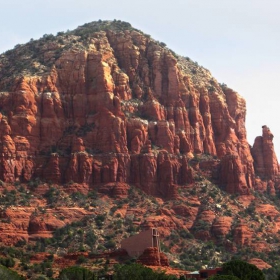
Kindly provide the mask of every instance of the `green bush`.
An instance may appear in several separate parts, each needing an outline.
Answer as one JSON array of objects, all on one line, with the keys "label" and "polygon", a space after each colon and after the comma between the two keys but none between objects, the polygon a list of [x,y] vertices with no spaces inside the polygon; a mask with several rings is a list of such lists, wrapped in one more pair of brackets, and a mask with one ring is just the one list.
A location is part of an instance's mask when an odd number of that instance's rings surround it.
[{"label": "green bush", "polygon": [[52,277],[53,275],[53,270],[51,268],[46,271],[46,276],[48,277]]},{"label": "green bush", "polygon": [[166,275],[164,272],[160,271],[156,272],[151,269],[152,268],[145,267],[140,264],[136,263],[132,264],[126,265],[119,265],[115,266],[115,269],[114,280],[166,280],[175,280],[178,278],[177,277],[170,275]]},{"label": "green bush", "polygon": [[103,215],[99,214],[101,215],[97,215],[95,218],[96,225],[99,227],[103,227],[102,226],[104,222],[106,217],[106,215]]},{"label": "green bush", "polygon": [[210,276],[209,280],[239,280],[241,279],[235,276],[229,275],[216,275],[211,277]]},{"label": "green bush", "polygon": [[108,241],[104,244],[105,248],[110,249],[114,248],[116,245],[115,241],[111,240]]},{"label": "green bush", "polygon": [[87,262],[87,258],[83,255],[82,255],[78,257],[77,262],[79,264],[86,263]]},{"label": "green bush", "polygon": [[91,231],[89,231],[86,235],[85,239],[85,243],[90,246],[96,245],[95,244],[97,240],[97,238],[95,234]]},{"label": "green bush", "polygon": [[81,267],[76,266],[72,266],[64,269],[60,272],[59,277],[58,279],[63,280],[94,280],[95,277],[94,276],[93,272],[92,272],[88,269]]},{"label": "green bush", "polygon": [[239,279],[246,280],[265,280],[265,277],[263,272],[254,265],[253,265],[241,260],[233,260],[223,264],[222,268],[224,276],[225,275],[230,275],[238,277]]},{"label": "green bush", "polygon": [[24,278],[16,273],[16,272],[9,269],[4,266],[0,265],[0,279],[3,280],[24,280]]},{"label": "green bush", "polygon": [[13,258],[0,258],[0,264],[7,267],[13,267],[15,264],[15,262]]}]

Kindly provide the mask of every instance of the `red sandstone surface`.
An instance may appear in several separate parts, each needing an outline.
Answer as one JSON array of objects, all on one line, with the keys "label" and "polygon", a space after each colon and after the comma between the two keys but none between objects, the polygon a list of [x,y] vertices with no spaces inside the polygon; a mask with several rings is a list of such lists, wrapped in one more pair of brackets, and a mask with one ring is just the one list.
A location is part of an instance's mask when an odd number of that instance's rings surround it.
[{"label": "red sandstone surface", "polygon": [[268,264],[262,260],[261,259],[253,258],[254,259],[250,259],[248,262],[256,266],[260,269],[262,270],[265,269],[271,268],[271,265]]},{"label": "red sandstone surface", "polygon": [[167,257],[164,253],[160,252],[159,252],[157,247],[148,247],[138,259],[137,261],[142,264],[144,265],[151,266],[161,266],[166,267],[164,266],[169,266],[169,262]]},{"label": "red sandstone surface", "polygon": [[[186,68],[195,66],[188,62],[177,58],[168,50],[135,30],[117,31],[111,29],[94,33],[90,42],[85,49],[65,49],[54,43],[46,42],[43,50],[46,61],[51,61],[53,66],[41,74],[18,75],[13,78],[3,76],[0,83],[0,108],[2,112],[0,119],[1,154],[1,166],[0,179],[5,182],[28,181],[38,177],[59,184],[71,181],[91,187],[109,183],[118,182],[135,184],[149,194],[162,196],[166,198],[177,198],[177,185],[183,185],[193,181],[193,170],[188,164],[189,159],[195,154],[207,153],[218,157],[220,161],[219,183],[230,193],[247,194],[256,185],[255,174],[274,180],[279,173],[279,168],[272,144],[273,135],[267,127],[263,126],[263,136],[257,138],[251,153],[246,137],[245,121],[246,107],[245,100],[236,92],[226,87],[221,87],[205,68],[196,68],[199,78]],[[54,49],[59,49],[59,57],[54,57]]]},{"label": "red sandstone surface", "polygon": [[2,219],[8,221],[0,224],[0,241],[6,245],[13,245],[20,241],[26,241],[34,239],[44,238],[48,238],[52,237],[52,234],[55,229],[63,227],[68,224],[77,221],[81,220],[85,216],[89,215],[89,212],[82,208],[74,207],[76,208],[66,208],[46,209],[44,214],[40,213],[36,208],[32,207],[12,207],[5,210],[0,211],[0,215]]},{"label": "red sandstone surface", "polygon": [[[246,139],[246,102],[238,93],[224,85],[220,85],[207,69],[199,66],[190,60],[179,56],[141,32],[132,28],[116,29],[113,23],[106,23],[111,28],[92,32],[85,38],[78,34],[96,26],[81,27],[76,31],[56,39],[31,42],[0,56],[0,192],[4,202],[8,191],[19,191],[19,186],[23,186],[25,191],[33,195],[28,206],[16,205],[1,205],[0,241],[6,245],[12,245],[22,240],[30,241],[52,236],[54,230],[90,215],[106,215],[108,224],[119,218],[132,220],[132,226],[147,228],[157,227],[163,238],[167,238],[177,231],[204,241],[220,242],[233,253],[237,248],[252,247],[255,251],[274,250],[273,235],[279,235],[280,221],[278,208],[255,196],[254,192],[275,197],[279,190],[279,166],[273,145],[273,134],[267,126],[262,127],[262,136],[257,137],[252,148]],[[77,193],[85,196],[97,191],[101,197],[96,204],[89,200],[81,207],[69,198]],[[129,206],[133,187],[157,199],[142,196],[133,206]],[[55,207],[47,200],[51,187],[59,191]],[[15,67],[15,61],[25,61],[28,55],[33,58],[22,68]],[[175,252],[184,245],[175,244],[171,251]],[[125,203],[118,206],[117,202],[127,199]],[[118,235],[118,244],[124,235]],[[95,229],[97,235],[101,236],[102,232]],[[114,213],[110,212],[113,207],[117,208]],[[191,242],[186,247],[191,248]]]},{"label": "red sandstone surface", "polygon": [[159,253],[158,248],[154,247],[148,247],[143,253],[137,260],[137,262],[149,267],[156,271],[163,271],[167,274],[174,275],[178,277],[182,276],[180,275],[184,275],[189,271],[180,270],[182,269],[176,269],[169,266],[169,262],[167,256],[162,252]]}]

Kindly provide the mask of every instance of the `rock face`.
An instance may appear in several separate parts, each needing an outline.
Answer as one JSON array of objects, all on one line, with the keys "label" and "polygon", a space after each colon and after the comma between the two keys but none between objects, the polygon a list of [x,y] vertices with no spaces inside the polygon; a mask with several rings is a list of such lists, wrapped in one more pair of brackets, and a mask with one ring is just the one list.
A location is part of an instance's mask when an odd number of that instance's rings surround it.
[{"label": "rock face", "polygon": [[150,247],[146,249],[145,250],[141,256],[136,261],[144,265],[151,266],[169,266],[169,262],[167,257],[163,252],[159,252],[157,247]]},{"label": "rock face", "polygon": [[248,261],[249,263],[254,265],[261,270],[266,269],[272,268],[270,267],[272,266],[260,259],[254,258],[253,258]]},{"label": "rock face", "polygon": [[[246,102],[237,92],[219,83],[212,77],[210,72],[187,58],[179,57],[161,43],[126,23],[118,21],[90,23],[58,36],[45,36],[0,55],[0,243],[6,246],[19,245],[51,237],[56,230],[76,221],[83,222],[73,226],[78,232],[69,231],[61,243],[52,243],[52,252],[64,253],[69,243],[69,250],[91,249],[118,247],[122,239],[142,229],[157,229],[162,241],[183,265],[190,262],[184,257],[189,253],[211,258],[217,264],[220,249],[214,250],[212,242],[225,247],[230,254],[249,247],[251,251],[278,253],[280,234],[280,214],[277,206],[270,205],[276,201],[280,186],[279,167],[273,144],[273,135],[267,126],[263,126],[263,135],[256,138],[253,148],[248,144],[245,125]],[[150,266],[163,267],[169,272],[167,257],[149,244],[137,261]],[[53,262],[62,267],[76,264],[78,257],[86,254],[81,252]],[[255,259],[251,262],[267,267],[261,260]]]},{"label": "rock face", "polygon": [[[194,154],[206,153],[221,159],[218,182],[230,193],[248,194],[255,184],[255,171],[263,176],[273,179],[279,173],[279,166],[273,150],[272,135],[267,127],[263,127],[263,136],[256,139],[252,152],[255,159],[255,169],[249,145],[246,139],[245,119],[246,109],[245,101],[237,92],[218,84],[209,71],[186,59],[177,56],[171,51],[138,30],[133,29],[129,24],[116,21],[88,24],[66,34],[30,42],[2,55],[0,59],[0,142],[0,179],[5,182],[26,182],[35,178],[39,178],[59,184],[64,184],[71,181],[94,188],[110,183],[134,184],[149,194],[161,196],[165,198],[177,198],[177,186],[193,182],[194,172],[188,163]],[[21,61],[20,66],[16,67],[15,61]]]},{"label": "rock face", "polygon": [[255,169],[259,176],[264,179],[274,179],[278,176],[280,171],[278,161],[274,151],[273,138],[274,137],[270,130],[267,126],[263,126],[262,129],[262,136],[260,136],[256,138],[252,149],[252,153],[254,157],[254,163]]},{"label": "rock face", "polygon": [[[10,246],[16,244],[17,242],[24,241],[34,240],[42,238],[51,238],[54,230],[65,226],[69,223],[80,220],[87,215],[89,215],[88,211],[78,207],[72,208],[48,209],[44,215],[40,214],[35,207],[14,207],[4,210],[0,210],[0,217],[2,221],[0,227],[0,243]],[[7,220],[4,224],[3,220]],[[57,218],[60,217],[61,219]]]},{"label": "rock face", "polygon": [[242,246],[246,245],[249,246],[251,245],[253,232],[251,231],[253,230],[249,229],[247,225],[243,224],[240,224],[235,228],[234,233],[234,239],[236,243]]}]

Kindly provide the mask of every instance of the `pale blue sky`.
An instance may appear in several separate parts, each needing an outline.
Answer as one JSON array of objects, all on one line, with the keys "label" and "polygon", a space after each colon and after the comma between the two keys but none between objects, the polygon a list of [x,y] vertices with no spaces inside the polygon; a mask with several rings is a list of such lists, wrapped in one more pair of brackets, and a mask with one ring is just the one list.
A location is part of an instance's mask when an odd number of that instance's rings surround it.
[{"label": "pale blue sky", "polygon": [[71,30],[82,24],[100,19],[107,20],[118,19],[129,22],[135,27],[151,35],[154,39],[164,42],[178,54],[189,57],[211,71],[218,81],[226,84],[240,93],[247,100],[247,126],[249,143],[253,144],[254,138],[261,134],[261,126],[265,124],[269,126],[274,134],[274,143],[280,158],[280,126],[278,122],[279,115],[280,63],[279,53],[280,49],[280,0],[175,0],[171,1],[159,0],[145,0],[139,1],[127,0],[20,0],[3,1],[1,5],[0,30],[0,53],[12,48],[19,43],[25,43],[31,38],[37,39],[44,34],[55,34],[60,31]]}]

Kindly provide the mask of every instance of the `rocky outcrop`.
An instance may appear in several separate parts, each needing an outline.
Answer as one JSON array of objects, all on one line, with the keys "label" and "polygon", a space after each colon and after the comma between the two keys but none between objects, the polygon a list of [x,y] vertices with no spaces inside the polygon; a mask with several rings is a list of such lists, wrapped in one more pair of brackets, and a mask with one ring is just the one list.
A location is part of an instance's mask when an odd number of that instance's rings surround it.
[{"label": "rocky outcrop", "polygon": [[220,185],[228,192],[232,194],[236,193],[243,194],[249,194],[249,189],[246,181],[245,174],[243,171],[243,166],[240,160],[239,156],[235,155],[228,154],[223,157],[221,162],[220,173]]},{"label": "rocky outcrop", "polygon": [[128,196],[129,185],[128,185],[124,183],[109,183],[104,185],[103,185],[98,189],[100,193],[103,193],[108,195],[112,197],[113,198],[124,198]]},{"label": "rocky outcrop", "polygon": [[159,252],[158,248],[156,247],[149,247],[145,249],[143,253],[136,261],[144,265],[151,266],[163,266],[161,267],[169,266],[169,262],[167,257],[163,252]]},{"label": "rocky outcrop", "polygon": [[224,217],[220,217],[215,220],[212,225],[212,233],[216,238],[221,239],[225,238],[228,233],[230,233],[231,229],[232,221],[233,220],[232,217],[230,217],[222,216]]},{"label": "rocky outcrop", "polygon": [[[263,137],[257,139],[252,151],[255,159],[255,169],[246,134],[245,124],[246,102],[239,94],[225,86],[220,86],[207,70],[191,61],[177,56],[171,51],[146,35],[127,24],[116,22],[94,22],[71,32],[67,35],[31,42],[1,56],[0,83],[0,142],[0,179],[5,182],[25,182],[37,177],[60,185],[70,182],[86,184],[91,188],[96,188],[103,184],[114,183],[135,184],[149,194],[161,196],[165,198],[176,198],[178,186],[193,182],[194,173],[188,162],[193,156],[206,153],[221,159],[218,175],[218,182],[230,193],[248,194],[255,183],[255,170],[262,176],[273,179],[277,176],[279,169],[272,142],[273,137],[268,128],[264,127]],[[14,68],[15,59],[26,63],[23,68]],[[24,60],[25,54],[29,54],[32,59],[28,62]]]},{"label": "rocky outcrop", "polygon": [[170,235],[171,231],[180,226],[183,228],[183,224],[180,220],[175,218],[169,211],[163,211],[165,210],[161,211],[160,215],[151,215],[150,217],[146,217],[142,224],[141,225],[142,228],[148,229],[157,228],[158,231],[160,235],[166,237]]},{"label": "rocky outcrop", "polygon": [[261,259],[255,258],[253,258],[249,260],[248,263],[255,265],[258,269],[262,270],[264,269],[268,269],[272,267],[272,266]]},{"label": "rocky outcrop", "polygon": [[[249,189],[253,188],[254,184],[255,173],[253,165],[253,159],[250,151],[250,147],[245,136],[247,135],[245,126],[246,106],[245,100],[236,92],[226,87],[222,87],[225,94],[227,103],[227,111],[230,117],[229,117],[227,122],[224,126],[218,138],[223,139],[218,146],[218,153],[222,158],[220,170],[220,183],[228,192],[233,193],[245,194],[249,193]],[[220,122],[225,123],[225,119]]]},{"label": "rocky outcrop", "polygon": [[[88,216],[84,223],[75,223],[72,227],[80,229],[66,236],[70,248],[64,248],[66,243],[48,244],[50,251],[63,255],[68,250],[99,250],[103,245],[110,248],[107,253],[100,254],[107,264],[111,264],[111,255],[118,252],[110,249],[116,244],[116,249],[122,239],[143,229],[157,229],[162,242],[170,247],[170,253],[177,254],[178,261],[185,265],[190,264],[185,254],[198,254],[215,263],[220,262],[219,250],[212,249],[212,241],[232,253],[247,247],[256,252],[276,252],[279,245],[280,218],[278,208],[271,205],[279,191],[279,167],[273,146],[273,136],[268,127],[263,125],[263,135],[256,138],[253,148],[248,144],[245,125],[246,102],[238,93],[224,85],[220,85],[212,76],[210,72],[189,59],[178,56],[162,44],[127,24],[119,21],[107,22],[90,23],[70,32],[33,41],[0,55],[0,243],[6,246],[19,245],[51,237],[55,230]],[[155,269],[163,267],[172,274],[167,258],[155,248],[147,248],[138,261]],[[95,257],[86,253],[75,253],[57,258],[53,265],[59,267],[76,264],[80,256]],[[33,262],[42,262],[43,256],[38,256]]]},{"label": "rocky outcrop", "polygon": [[253,231],[245,224],[243,223],[241,223],[235,227],[233,234],[235,236],[233,237],[236,244],[237,244],[241,246],[250,246],[252,241]]},{"label": "rocky outcrop", "polygon": [[263,126],[262,129],[262,136],[258,136],[255,140],[254,144],[252,148],[252,154],[254,158],[254,164],[257,175],[264,179],[274,179],[279,175],[280,171],[278,161],[274,151],[273,138],[274,137],[270,130],[267,126]]},{"label": "rocky outcrop", "polygon": [[33,207],[12,207],[5,210],[1,210],[0,213],[1,222],[0,225],[0,241],[1,243],[9,246],[14,245],[18,242],[21,241],[37,240],[41,238],[50,238],[55,230],[75,221],[81,220],[85,216],[89,215],[89,212],[81,208],[68,208],[48,209],[44,209],[44,213],[40,213],[37,208]]}]

